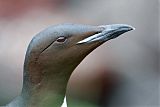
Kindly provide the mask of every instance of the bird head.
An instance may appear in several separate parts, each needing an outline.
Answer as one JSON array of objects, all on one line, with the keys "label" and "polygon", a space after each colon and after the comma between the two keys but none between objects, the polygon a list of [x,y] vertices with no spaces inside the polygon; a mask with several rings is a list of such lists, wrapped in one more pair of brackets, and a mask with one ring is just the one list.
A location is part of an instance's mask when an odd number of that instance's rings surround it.
[{"label": "bird head", "polygon": [[[50,73],[56,74],[54,73],[61,74],[70,74],[72,73],[67,71],[73,71],[76,67],[89,53],[102,44],[107,41],[111,39],[115,38],[124,33],[133,30],[134,28],[128,25],[120,24],[107,25],[97,26],[84,25],[74,24],[62,24],[58,25],[52,26],[44,30],[35,36],[32,40],[28,48],[26,59],[25,63],[27,63],[26,65],[34,66],[34,69],[38,68],[39,70],[37,71],[43,71],[43,73],[47,73],[52,74]],[[26,67],[27,69],[32,68],[30,67]]]}]

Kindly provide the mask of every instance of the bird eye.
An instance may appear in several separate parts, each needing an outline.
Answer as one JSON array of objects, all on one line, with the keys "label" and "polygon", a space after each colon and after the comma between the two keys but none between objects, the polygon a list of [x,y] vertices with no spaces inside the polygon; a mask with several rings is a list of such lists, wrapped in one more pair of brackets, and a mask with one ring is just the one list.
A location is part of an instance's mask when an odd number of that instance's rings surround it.
[{"label": "bird eye", "polygon": [[64,43],[67,38],[62,36],[60,37],[55,41],[60,42],[62,43],[63,41]]}]

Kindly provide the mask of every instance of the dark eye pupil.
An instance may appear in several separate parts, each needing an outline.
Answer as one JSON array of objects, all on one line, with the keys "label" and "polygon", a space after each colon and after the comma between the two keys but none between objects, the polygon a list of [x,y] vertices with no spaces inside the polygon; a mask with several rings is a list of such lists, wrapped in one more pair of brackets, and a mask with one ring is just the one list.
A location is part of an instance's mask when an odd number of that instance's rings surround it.
[{"label": "dark eye pupil", "polygon": [[57,42],[64,42],[66,39],[66,37],[59,37],[57,40]]}]

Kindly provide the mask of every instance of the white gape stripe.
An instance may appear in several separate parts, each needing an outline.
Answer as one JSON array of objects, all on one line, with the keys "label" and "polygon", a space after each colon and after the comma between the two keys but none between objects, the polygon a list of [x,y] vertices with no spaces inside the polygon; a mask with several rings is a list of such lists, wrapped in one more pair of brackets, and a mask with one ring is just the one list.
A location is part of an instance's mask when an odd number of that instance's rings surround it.
[{"label": "white gape stripe", "polygon": [[64,101],[61,107],[67,107],[67,104],[66,97],[65,95]]},{"label": "white gape stripe", "polygon": [[[117,30],[121,29],[121,32],[123,28],[124,29],[127,31],[131,30],[135,30],[135,28],[129,25],[123,24],[114,24],[112,25],[103,25],[98,27],[102,27],[105,29],[101,32],[99,32],[99,33],[86,38],[76,43],[78,44],[91,43],[91,42],[100,41],[106,41],[112,38],[109,36]],[[119,36],[118,34],[116,37]],[[114,36],[113,38],[115,38]]]}]

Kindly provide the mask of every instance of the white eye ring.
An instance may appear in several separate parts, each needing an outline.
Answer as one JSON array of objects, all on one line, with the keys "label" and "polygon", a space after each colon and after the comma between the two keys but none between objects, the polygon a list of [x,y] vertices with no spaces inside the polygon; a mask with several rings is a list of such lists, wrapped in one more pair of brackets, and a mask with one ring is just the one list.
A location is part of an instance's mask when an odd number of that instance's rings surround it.
[{"label": "white eye ring", "polygon": [[58,38],[57,39],[56,41],[60,43],[62,43],[66,41],[68,39],[66,37],[62,36]]}]

